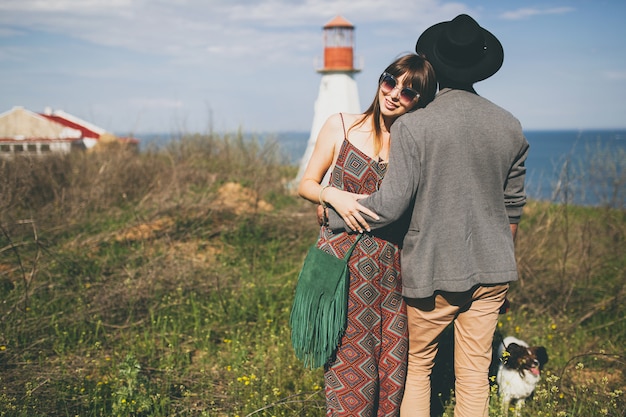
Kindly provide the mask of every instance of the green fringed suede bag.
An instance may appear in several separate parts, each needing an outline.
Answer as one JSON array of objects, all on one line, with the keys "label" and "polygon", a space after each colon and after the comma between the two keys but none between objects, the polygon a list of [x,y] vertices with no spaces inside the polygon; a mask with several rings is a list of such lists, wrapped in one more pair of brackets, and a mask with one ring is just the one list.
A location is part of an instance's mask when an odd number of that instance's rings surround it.
[{"label": "green fringed suede bag", "polygon": [[291,335],[292,343],[296,357],[304,362],[305,367],[309,366],[312,369],[323,366],[333,355],[346,328],[349,280],[348,261],[357,243],[363,235],[359,235],[351,247],[342,259],[323,251],[315,245],[310,247],[299,275],[290,317]]}]

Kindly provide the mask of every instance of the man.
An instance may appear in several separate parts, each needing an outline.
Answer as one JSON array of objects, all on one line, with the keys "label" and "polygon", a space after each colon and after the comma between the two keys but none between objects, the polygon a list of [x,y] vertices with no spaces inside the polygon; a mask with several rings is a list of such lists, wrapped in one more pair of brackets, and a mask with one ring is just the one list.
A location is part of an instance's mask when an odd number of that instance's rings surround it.
[{"label": "man", "polygon": [[402,262],[403,293],[408,307],[409,334],[408,374],[400,416],[430,417],[430,377],[441,334],[449,324],[454,323],[456,417],[488,416],[489,387],[488,374],[491,357],[491,346],[500,308],[504,302],[510,282],[518,280],[514,249],[514,238],[526,199],[524,184],[528,146],[519,121],[506,111],[478,95],[473,88],[474,83],[488,78],[498,71],[503,61],[503,50],[499,40],[468,15],[460,15],[451,21],[442,22],[427,29],[417,40],[416,52],[425,55],[435,69],[440,89],[434,101],[424,108],[400,117],[392,126],[389,167],[379,191],[355,204],[359,211],[354,210],[343,218],[330,209],[329,226],[335,229],[376,229],[394,222],[408,209],[411,213],[410,224],[403,243]]}]

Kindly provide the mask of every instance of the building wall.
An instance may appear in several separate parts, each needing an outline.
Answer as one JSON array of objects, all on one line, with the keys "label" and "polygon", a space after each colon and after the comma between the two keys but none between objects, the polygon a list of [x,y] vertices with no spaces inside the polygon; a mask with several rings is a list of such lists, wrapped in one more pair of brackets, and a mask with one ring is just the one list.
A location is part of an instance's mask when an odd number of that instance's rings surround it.
[{"label": "building wall", "polygon": [[23,143],[13,142],[0,142],[0,158],[8,158],[15,155],[32,156],[42,156],[53,152],[60,153],[70,153],[72,146],[72,142],[66,141],[62,142],[56,141],[47,141],[43,142],[31,141],[24,141]]}]

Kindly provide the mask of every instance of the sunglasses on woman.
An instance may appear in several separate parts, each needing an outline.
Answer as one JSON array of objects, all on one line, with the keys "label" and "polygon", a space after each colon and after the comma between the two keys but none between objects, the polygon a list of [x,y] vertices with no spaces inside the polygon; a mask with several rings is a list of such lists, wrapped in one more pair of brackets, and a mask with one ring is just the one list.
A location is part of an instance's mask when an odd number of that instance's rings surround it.
[{"label": "sunglasses on woman", "polygon": [[[392,75],[386,72],[381,75],[379,82],[381,90],[384,94],[388,94],[392,92],[398,86],[398,82],[396,78]],[[407,87],[403,87],[399,93],[399,100],[402,105],[408,106],[412,104],[420,95],[417,91],[411,88]]]}]

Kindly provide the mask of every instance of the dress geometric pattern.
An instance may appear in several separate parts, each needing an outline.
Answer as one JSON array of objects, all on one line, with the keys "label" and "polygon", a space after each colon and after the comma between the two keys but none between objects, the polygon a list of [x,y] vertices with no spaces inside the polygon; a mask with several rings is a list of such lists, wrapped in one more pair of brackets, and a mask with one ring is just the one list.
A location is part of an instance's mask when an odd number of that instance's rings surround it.
[{"label": "dress geometric pattern", "polygon": [[[408,346],[406,306],[401,295],[400,248],[401,237],[388,232],[382,238],[374,231],[363,236],[355,248],[348,262],[350,275],[347,328],[334,357],[325,365],[325,388],[328,417],[353,416],[367,417],[386,416],[398,416],[405,383]],[[331,186],[356,193],[369,194],[377,190],[388,165],[370,158],[344,138],[339,156],[331,176]],[[334,233],[322,226],[318,243],[319,248],[342,258],[354,241],[356,235],[343,232]]]}]

